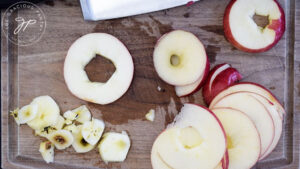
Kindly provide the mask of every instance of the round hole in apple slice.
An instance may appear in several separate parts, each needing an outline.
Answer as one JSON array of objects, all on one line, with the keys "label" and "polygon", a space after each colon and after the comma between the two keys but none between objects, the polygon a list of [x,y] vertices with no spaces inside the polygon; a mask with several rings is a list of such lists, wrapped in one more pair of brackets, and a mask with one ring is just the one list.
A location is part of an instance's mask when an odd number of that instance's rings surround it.
[{"label": "round hole in apple slice", "polygon": [[[116,69],[113,63],[108,59],[98,54],[96,54],[96,57],[95,57],[86,65],[84,69],[87,75],[89,80],[92,82],[99,82],[104,83],[108,81],[115,71]],[[103,69],[99,69],[99,67],[100,67],[104,68],[105,72],[103,72]]]}]

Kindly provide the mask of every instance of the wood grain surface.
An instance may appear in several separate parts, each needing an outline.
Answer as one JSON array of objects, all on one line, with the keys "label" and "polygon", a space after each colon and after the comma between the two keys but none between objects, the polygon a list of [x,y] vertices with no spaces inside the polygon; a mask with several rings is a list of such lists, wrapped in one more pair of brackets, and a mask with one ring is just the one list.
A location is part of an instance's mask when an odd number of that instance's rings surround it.
[{"label": "wood grain surface", "polygon": [[[267,52],[256,54],[250,54],[238,50],[228,43],[224,37],[222,22],[225,8],[228,1],[212,0],[203,0],[191,6],[184,6],[152,13],[112,20],[92,22],[84,21],[78,1],[62,0],[58,1],[45,1],[37,5],[45,12],[47,25],[46,30],[39,42],[33,45],[24,47],[15,45],[7,40],[2,31],[1,42],[1,100],[2,168],[98,168],[151,169],[150,154],[152,144],[157,135],[171,122],[180,109],[183,103],[190,102],[204,105],[200,91],[188,97],[178,98],[175,94],[174,87],[167,84],[160,80],[154,69],[152,59],[153,48],[157,40],[161,35],[174,29],[183,29],[194,33],[204,44],[212,66],[226,62],[231,64],[241,72],[244,77],[243,81],[256,82],[265,86],[273,92],[284,106],[287,112],[284,123],[284,129],[282,137],[274,152],[264,160],[258,163],[254,168],[271,169],[275,168],[294,169],[299,168],[300,101],[300,2],[295,0],[278,0],[286,12],[287,30],[277,45]],[[18,127],[11,116],[9,116],[9,110],[28,104],[35,96],[48,95],[54,98],[60,107],[61,113],[84,104],[91,110],[93,117],[102,118],[107,126],[106,131],[128,131],[132,142],[132,146],[124,163],[110,163],[106,165],[100,158],[97,148],[85,154],[77,154],[71,147],[65,150],[55,150],[55,164],[45,164],[38,150],[39,144],[44,138],[35,136],[30,128],[26,126]],[[65,56],[70,45],[78,38],[90,32],[104,32],[112,34],[121,40],[128,48],[133,57],[135,69],[133,82],[126,94],[117,101],[111,104],[103,106],[82,101],[72,95],[68,90],[65,84],[62,71]],[[115,69],[109,61],[97,56],[86,68],[90,79],[96,81],[105,81],[111,76]],[[144,116],[152,108],[156,110],[156,117],[154,122],[147,121]],[[163,91],[156,90],[159,85]]]}]

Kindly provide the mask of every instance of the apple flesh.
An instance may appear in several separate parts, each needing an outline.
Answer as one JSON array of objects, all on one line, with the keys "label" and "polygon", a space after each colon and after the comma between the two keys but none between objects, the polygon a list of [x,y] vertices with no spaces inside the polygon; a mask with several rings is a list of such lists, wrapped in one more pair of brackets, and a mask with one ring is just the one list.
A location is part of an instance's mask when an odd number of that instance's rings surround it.
[{"label": "apple flesh", "polygon": [[[177,115],[172,125],[171,125],[162,133],[158,136],[153,145],[151,157],[152,164],[154,169],[161,169],[165,167],[176,169],[193,169],[197,168],[202,169],[208,169],[215,168],[223,158],[226,150],[226,140],[224,130],[220,122],[210,110],[194,104],[185,104],[178,115]],[[163,163],[164,167],[160,167]]]},{"label": "apple flesh", "polygon": [[240,82],[229,87],[221,92],[216,96],[214,98],[211,102],[210,105],[210,107],[214,107],[214,104],[220,100],[222,98],[227,95],[231,93],[239,92],[243,91],[256,93],[260,95],[261,95],[267,99],[275,106],[277,111],[278,111],[281,118],[282,120],[285,113],[285,111],[283,107],[278,100],[269,90],[262,86],[258,84],[250,82]]},{"label": "apple flesh", "polygon": [[[228,41],[237,48],[244,51],[253,53],[267,51],[272,47],[279,41],[283,34],[285,30],[285,15],[283,10],[279,4],[276,0],[231,0],[226,8],[223,21],[225,35]],[[257,25],[252,18],[255,14],[263,16],[267,16],[269,20],[269,24],[263,28]]]},{"label": "apple flesh", "polygon": [[252,93],[248,92],[235,92],[237,93],[232,93],[225,96],[215,103],[213,107],[210,106],[210,109],[221,107],[228,107],[244,112],[254,123],[259,133],[261,141],[261,151],[260,155],[262,156],[266,153],[273,141],[275,133],[274,126],[274,122],[270,113],[263,103],[262,103],[253,96]]},{"label": "apple flesh", "polygon": [[[166,163],[165,163],[158,153],[158,149],[156,145],[153,145],[151,153],[151,162],[153,169],[172,169],[171,166],[170,166]],[[228,169],[229,160],[228,151],[226,150],[225,154],[222,160],[221,161],[214,169]]]},{"label": "apple flesh", "polygon": [[205,72],[206,66],[208,61],[206,53],[203,45],[197,37],[193,34],[189,32],[181,30],[174,30],[162,36],[158,41],[154,49],[153,58],[154,66],[156,71],[161,79],[167,83],[176,86],[183,86],[191,84],[196,82]]},{"label": "apple flesh", "polygon": [[213,169],[228,169],[229,164],[229,160],[228,151],[227,149],[224,155],[224,156],[221,161],[218,165],[218,166]]},{"label": "apple flesh", "polygon": [[[99,104],[108,104],[113,102],[120,98],[128,89],[131,83],[133,76],[134,68],[132,58],[129,52],[123,43],[115,37],[111,35],[104,33],[92,33],[83,36],[76,40],[71,46],[68,51],[64,64],[64,75],[65,81],[69,90],[77,97],[83,100]],[[88,77],[84,69],[85,66],[99,53],[103,56],[110,60],[115,64],[116,70],[108,81],[104,83],[96,82],[91,82]]]},{"label": "apple flesh", "polygon": [[177,96],[182,97],[184,97],[192,94],[196,92],[201,89],[201,88],[204,84],[207,78],[209,72],[210,66],[210,64],[208,60],[206,63],[206,67],[204,72],[197,81],[191,84],[183,86],[175,86],[175,91]]},{"label": "apple flesh", "polygon": [[279,114],[276,109],[275,105],[273,104],[266,98],[261,95],[254,93],[250,94],[253,96],[262,103],[263,103],[268,110],[269,111],[274,123],[274,127],[275,133],[274,138],[270,146],[266,152],[261,156],[260,155],[260,160],[264,159],[267,156],[274,150],[280,139],[282,132],[282,128],[283,124],[282,123],[282,119],[281,119]]},{"label": "apple flesh", "polygon": [[260,137],[255,125],[249,117],[244,113],[240,111],[230,108],[214,108],[212,110],[220,120],[225,130],[227,138],[227,144],[229,159],[229,164],[228,169],[250,169],[257,162],[260,155],[261,149],[260,144]]},{"label": "apple flesh", "polygon": [[242,79],[242,77],[240,73],[234,68],[233,68],[228,64],[227,64],[223,63],[225,64],[220,64],[214,67],[210,72],[207,79],[206,83],[204,84],[202,92],[204,100],[208,105],[214,97],[220,92],[230,86],[234,84],[238,81]]}]

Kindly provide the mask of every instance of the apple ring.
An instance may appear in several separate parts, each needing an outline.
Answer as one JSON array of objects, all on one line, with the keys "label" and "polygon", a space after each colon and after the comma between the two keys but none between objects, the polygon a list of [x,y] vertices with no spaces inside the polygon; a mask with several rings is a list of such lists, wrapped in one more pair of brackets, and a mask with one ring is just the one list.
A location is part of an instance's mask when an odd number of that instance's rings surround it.
[{"label": "apple ring", "polygon": [[[268,50],[272,47],[279,41],[283,34],[285,30],[285,18],[284,11],[276,0],[231,0],[227,7],[225,11],[224,18],[224,30],[226,38],[237,48],[244,51],[249,52],[262,52]],[[259,26],[254,22],[253,18],[254,14],[268,17],[269,24],[263,28]]]},{"label": "apple ring", "polygon": [[174,30],[165,34],[158,40],[153,53],[153,60],[155,69],[160,78],[169,84],[177,86],[182,86],[189,85],[195,83],[200,79],[202,81],[201,76],[208,72],[205,72],[206,66],[208,61],[205,49],[203,45],[199,39],[193,34],[189,32],[181,30]]},{"label": "apple ring", "polygon": [[[129,52],[123,43],[115,37],[111,35],[104,33],[92,33],[83,36],[76,40],[71,46],[68,51],[64,64],[64,75],[65,81],[69,90],[77,97],[83,100],[99,104],[108,104],[113,102],[120,98],[128,89],[131,83],[133,76],[134,69],[133,62],[132,58]],[[87,64],[97,55],[95,54],[99,54],[104,57],[112,61],[116,69],[115,71],[108,81],[104,83],[98,82],[91,82],[88,77],[84,69]]]}]

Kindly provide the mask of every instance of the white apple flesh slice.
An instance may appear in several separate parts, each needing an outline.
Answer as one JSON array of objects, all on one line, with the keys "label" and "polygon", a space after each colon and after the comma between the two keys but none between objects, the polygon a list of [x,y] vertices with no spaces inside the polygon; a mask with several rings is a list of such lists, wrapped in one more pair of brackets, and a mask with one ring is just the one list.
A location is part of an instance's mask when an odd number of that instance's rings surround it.
[{"label": "white apple flesh slice", "polygon": [[274,123],[269,111],[268,110],[264,105],[248,92],[238,92],[236,93],[232,93],[228,95],[225,96],[221,99],[212,107],[209,108],[211,109],[221,107],[229,107],[244,112],[254,123],[260,135],[261,141],[261,156],[264,155],[270,146],[274,138],[275,132],[274,127]]},{"label": "white apple flesh slice", "polygon": [[184,97],[192,94],[198,91],[203,86],[205,81],[207,78],[209,72],[210,66],[209,61],[207,61],[206,67],[204,72],[197,81],[191,84],[183,86],[175,86],[175,91],[177,96],[180,97]]},{"label": "white apple flesh slice", "polygon": [[[164,162],[158,153],[157,148],[158,147],[153,145],[151,153],[151,162],[153,169],[172,169],[169,165]],[[228,157],[228,153],[226,150],[227,156],[224,156],[220,163],[213,169],[228,169],[229,160]]]},{"label": "white apple flesh slice", "polygon": [[[274,46],[278,42],[282,36],[285,30],[285,17],[284,12],[276,0],[231,0],[227,7],[225,11],[224,18],[224,30],[226,38],[236,47],[241,50],[248,52],[262,52],[267,50]],[[252,18],[255,15],[268,16],[269,24],[263,28],[257,25]]]},{"label": "white apple flesh slice", "polygon": [[162,36],[158,41],[155,47],[153,55],[154,67],[160,78],[169,84],[177,86],[182,86],[191,84],[196,82],[204,72],[208,61],[204,46],[197,37],[193,34],[189,32],[181,30],[174,30]]},{"label": "white apple flesh slice", "polygon": [[220,99],[229,94],[232,93],[238,92],[245,91],[256,93],[265,97],[275,105],[278,112],[279,112],[281,118],[282,120],[284,113],[285,115],[285,111],[283,107],[278,100],[269,90],[262,86],[258,84],[250,82],[240,82],[240,83],[233,85],[229,87],[221,92],[216,96],[214,98],[211,102],[209,107],[213,107],[215,103],[219,101]]},{"label": "white apple flesh slice", "polygon": [[126,159],[128,152],[130,148],[131,143],[130,139],[128,135],[125,131],[122,131],[122,133],[110,132],[104,134],[102,139],[98,146],[99,151],[101,158],[105,163],[112,162],[122,162]]},{"label": "white apple flesh slice", "polygon": [[[76,40],[71,46],[65,59],[64,66],[64,76],[67,86],[73,95],[83,100],[99,104],[108,104],[113,102],[120,98],[128,89],[132,81],[134,68],[132,58],[129,52],[122,42],[115,37],[111,35],[104,33],[92,33],[83,36]],[[112,61],[116,69],[116,70],[107,82],[103,83],[97,82],[91,82],[88,77],[84,69],[87,64],[97,55],[95,54],[100,54],[104,57]]]},{"label": "white apple flesh slice", "polygon": [[276,109],[275,105],[274,105],[268,100],[264,97],[255,93],[251,94],[253,96],[257,99],[262,103],[263,103],[268,110],[269,111],[274,123],[274,127],[275,133],[274,138],[272,143],[266,152],[261,157],[260,155],[260,160],[264,159],[267,156],[274,150],[280,139],[282,131],[282,125],[283,127],[282,121],[279,115],[279,114]]},{"label": "white apple flesh slice", "polygon": [[221,122],[225,130],[227,138],[227,143],[229,158],[229,164],[228,169],[250,169],[257,162],[260,155],[260,137],[255,125],[252,121],[247,115],[240,111],[234,109],[228,108],[215,108],[211,110],[216,114],[216,115]]},{"label": "white apple flesh slice", "polygon": [[[172,127],[170,127],[160,134],[154,143],[152,149],[152,158],[156,154],[161,161],[171,168],[176,169],[210,169],[217,166],[223,157],[226,150],[226,140],[224,130],[219,121],[211,111],[194,104],[184,104],[184,106],[181,110],[180,114],[176,117]],[[154,169],[159,169],[159,166],[156,166],[159,162],[152,163]]]},{"label": "white apple flesh slice", "polygon": [[206,81],[206,82],[203,87],[202,94],[204,99],[207,104],[209,104],[214,97],[220,92],[225,89],[229,86],[233,85],[233,84],[242,79],[242,77],[240,73],[234,68],[231,67],[231,65],[224,63],[225,64],[220,64],[215,66],[210,72]]}]

